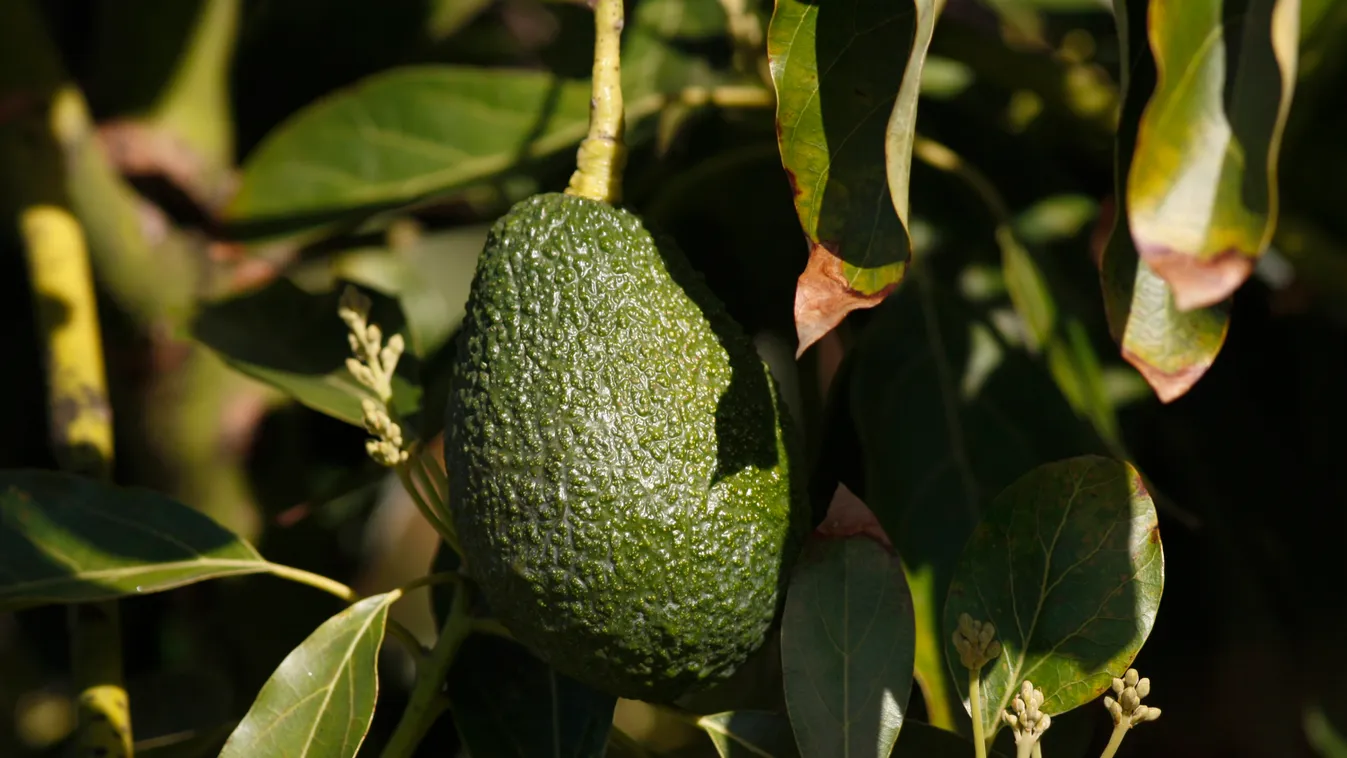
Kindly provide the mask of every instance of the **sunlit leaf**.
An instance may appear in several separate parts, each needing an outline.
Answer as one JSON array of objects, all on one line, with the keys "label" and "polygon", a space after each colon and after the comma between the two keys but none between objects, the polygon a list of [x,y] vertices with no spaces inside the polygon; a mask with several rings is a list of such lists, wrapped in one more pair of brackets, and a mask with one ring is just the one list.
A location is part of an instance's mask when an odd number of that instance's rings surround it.
[{"label": "sunlit leaf", "polygon": [[1221,0],[1191,0],[1180,5],[1152,0],[1147,27],[1157,70],[1156,88],[1141,118],[1127,184],[1130,231],[1143,261],[1172,287],[1177,307],[1185,311],[1217,304],[1231,295],[1246,279],[1271,240],[1278,212],[1277,159],[1295,84],[1299,35],[1299,0],[1250,0],[1235,7]]},{"label": "sunlit leaf", "polygon": [[935,19],[933,0],[902,0],[898,2],[812,3],[801,0],[778,1],[768,32],[768,52],[778,97],[777,119],[781,159],[794,187],[796,209],[811,249],[811,263],[801,278],[796,303],[796,322],[802,351],[837,324],[852,309],[874,306],[902,277],[912,247],[906,223],[912,135],[924,61]]},{"label": "sunlit leaf", "polygon": [[288,758],[309,755],[331,758],[353,758],[363,742],[373,716],[378,688],[377,658],[384,636],[389,607],[401,594],[395,591],[363,599],[325,622],[287,656],[264,685],[252,707],[227,742],[219,758]]},{"label": "sunlit leaf", "polygon": [[797,758],[799,754],[794,741],[790,721],[783,715],[766,711],[736,711],[708,715],[700,718],[697,723],[705,730],[715,746],[720,758]]},{"label": "sunlit leaf", "polygon": [[[1125,187],[1141,114],[1154,79],[1155,65],[1149,51],[1146,27],[1146,5],[1144,0],[1117,0],[1117,21],[1121,44],[1124,102],[1118,130],[1115,175],[1119,207],[1111,222],[1111,231],[1101,252],[1101,273],[1104,302],[1111,333],[1120,346],[1122,356],[1142,374],[1160,399],[1166,403],[1183,395],[1206,373],[1224,344],[1229,322],[1227,303],[1183,312],[1177,305],[1171,286],[1156,274],[1145,261],[1139,259],[1128,225],[1129,207]],[[1100,220],[1109,224],[1107,215]]]},{"label": "sunlit leaf", "polygon": [[514,642],[490,635],[472,635],[462,644],[447,681],[451,710],[462,741],[472,755],[499,758],[535,758],[542,755],[557,758],[602,758],[610,730],[616,699],[559,674]]},{"label": "sunlit leaf", "polygon": [[[221,355],[233,368],[275,387],[306,406],[353,425],[362,425],[361,401],[370,395],[349,373],[345,361],[351,355],[346,326],[337,315],[340,289],[318,294],[306,292],[287,279],[279,279],[263,289],[205,305],[192,325],[193,337]],[[393,383],[395,410],[404,418],[414,416],[419,407],[421,391],[416,382],[416,357],[409,352],[400,359]],[[386,338],[404,330],[404,318],[396,303],[374,292],[367,292],[374,304],[369,321],[379,326]]]},{"label": "sunlit leaf", "polygon": [[790,722],[802,756],[888,757],[902,726],[912,682],[914,635],[912,604],[900,561],[884,546],[864,534],[842,539],[815,536],[806,544],[788,590],[781,630],[783,679]]},{"label": "sunlit leaf", "polygon": [[1126,463],[1091,455],[1037,467],[1002,491],[965,547],[943,613],[946,654],[960,692],[967,699],[968,678],[951,641],[961,613],[994,625],[1003,653],[980,672],[983,712],[972,716],[982,719],[989,738],[1003,725],[1000,717],[1026,678],[1045,693],[1042,711],[1056,715],[1096,699],[1127,669],[1148,637],[1157,613],[1164,584],[1164,561],[1155,508],[1136,471]]},{"label": "sunlit leaf", "polygon": [[163,591],[203,580],[269,571],[269,565],[251,545],[194,509],[149,490],[117,487],[70,474],[46,471],[0,471],[0,608],[11,609],[53,603],[83,602]]}]

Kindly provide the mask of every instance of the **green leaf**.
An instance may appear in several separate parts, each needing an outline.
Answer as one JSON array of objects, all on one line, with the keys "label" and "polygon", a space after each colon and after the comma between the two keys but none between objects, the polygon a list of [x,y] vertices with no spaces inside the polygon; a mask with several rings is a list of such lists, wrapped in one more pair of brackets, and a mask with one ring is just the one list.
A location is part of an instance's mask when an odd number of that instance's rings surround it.
[{"label": "green leaf", "polygon": [[789,717],[802,756],[870,757],[885,758],[891,751],[905,717],[912,680],[914,636],[912,601],[899,559],[866,535],[844,539],[814,537],[807,543],[791,581],[784,609],[781,636],[783,680]]},{"label": "green leaf", "polygon": [[1153,0],[1147,28],[1158,72],[1156,89],[1141,119],[1126,189],[1132,236],[1144,262],[1172,287],[1177,306],[1184,311],[1220,304],[1242,284],[1271,240],[1277,219],[1277,156],[1295,84],[1299,35],[1299,0],[1252,0],[1237,4],[1216,0],[1190,0],[1182,8]]},{"label": "green leaf", "polygon": [[544,73],[441,66],[412,66],[381,73],[304,108],[268,135],[245,163],[238,193],[228,209],[228,217],[245,237],[308,229],[402,205],[489,179],[526,160],[538,158],[577,144],[587,129],[590,89],[588,81],[566,81]]},{"label": "green leaf", "polygon": [[1155,62],[1148,49],[1145,0],[1117,0],[1117,19],[1122,55],[1121,69],[1124,101],[1118,129],[1115,171],[1117,209],[1109,238],[1102,253],[1101,274],[1105,308],[1111,333],[1120,346],[1122,356],[1141,373],[1163,403],[1184,395],[1209,369],[1224,344],[1229,324],[1229,303],[1185,311],[1179,308],[1170,284],[1155,273],[1145,261],[1139,259],[1128,225],[1130,209],[1126,185],[1142,112],[1155,76]]},{"label": "green leaf", "polygon": [[117,487],[67,473],[19,470],[0,472],[0,609],[14,609],[46,604],[94,601],[162,591],[209,579],[270,571],[270,566],[251,545],[192,508],[149,490]]},{"label": "green leaf", "polygon": [[903,286],[878,308],[855,347],[847,410],[859,436],[866,475],[864,499],[893,540],[908,569],[918,632],[916,668],[933,720],[960,707],[955,697],[940,697],[949,691],[940,613],[961,548],[996,493],[1035,465],[1084,452],[1105,449],[1070,407],[1046,371],[1025,352],[1001,339],[993,322],[1009,310],[1002,300],[989,302],[974,297],[979,270],[969,266],[958,273],[959,289],[942,280],[955,277],[933,269],[945,248],[922,250],[934,265],[915,268]]},{"label": "green leaf", "polygon": [[795,191],[795,208],[811,248],[811,263],[801,281],[795,312],[802,350],[837,324],[848,311],[876,304],[902,277],[912,249],[907,220],[912,138],[923,65],[935,19],[934,0],[901,0],[897,2],[815,3],[804,0],[778,1],[768,30],[768,52],[778,97],[777,117],[780,153]]},{"label": "green leaf", "polygon": [[[279,389],[307,407],[354,425],[362,425],[361,401],[370,395],[350,374],[344,362],[351,355],[346,326],[336,314],[341,290],[309,294],[287,279],[278,279],[261,290],[205,305],[192,324],[193,337],[221,355],[234,369]],[[416,379],[417,360],[409,352],[400,359],[393,382],[395,411],[404,419],[413,418],[419,409],[421,391]],[[397,304],[375,292],[366,292],[374,303],[369,321],[380,326],[386,339],[397,332],[405,333],[404,318]]]},{"label": "green leaf", "polygon": [[[271,132],[245,162],[238,192],[225,214],[236,236],[255,239],[318,234],[327,227],[483,184],[527,164],[574,148],[588,131],[590,81],[566,80],[542,72],[457,66],[407,66],[376,74],[307,106]],[[663,108],[665,87],[676,89],[710,74],[699,61],[683,56],[660,32],[679,33],[685,20],[704,17],[714,0],[661,0],[638,12],[631,33],[631,55],[623,58],[634,70],[623,75],[630,88],[625,111],[629,127]],[[654,82],[633,79],[644,71],[655,77]]]},{"label": "green leaf", "polygon": [[697,723],[705,730],[715,746],[720,758],[797,758],[799,753],[796,747],[789,719],[779,714],[767,711],[735,711],[708,715],[700,718]]},{"label": "green leaf", "polygon": [[448,694],[456,726],[467,750],[473,755],[497,758],[550,756],[554,758],[600,758],[604,753],[617,699],[594,690],[554,671],[515,643],[492,635],[476,634],[466,639],[455,660],[447,680]]},{"label": "green leaf", "polygon": [[982,713],[972,715],[983,720],[989,740],[1002,725],[1000,717],[1025,679],[1044,692],[1043,711],[1055,716],[1096,699],[1131,664],[1150,632],[1158,610],[1164,582],[1164,561],[1155,508],[1136,471],[1127,463],[1095,456],[1085,456],[1037,467],[1000,493],[963,551],[943,612],[946,653],[960,693],[967,697],[968,680],[951,639],[961,613],[994,624],[1003,653],[982,670]]},{"label": "green leaf", "polygon": [[219,758],[288,758],[311,755],[327,758],[353,758],[363,742],[373,716],[378,688],[377,658],[384,636],[389,607],[402,594],[396,591],[365,598],[325,622],[287,656],[265,684],[245,717],[229,738]]}]

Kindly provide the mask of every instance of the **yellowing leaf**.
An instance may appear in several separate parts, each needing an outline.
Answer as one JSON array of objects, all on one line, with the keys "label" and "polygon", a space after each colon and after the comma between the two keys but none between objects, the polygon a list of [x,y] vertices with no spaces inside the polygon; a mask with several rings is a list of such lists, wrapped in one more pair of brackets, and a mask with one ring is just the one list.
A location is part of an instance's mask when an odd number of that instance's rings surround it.
[{"label": "yellowing leaf", "polygon": [[802,0],[778,1],[768,32],[768,53],[778,98],[777,121],[781,159],[794,187],[796,210],[810,247],[812,262],[800,280],[796,305],[796,320],[801,352],[833,328],[852,310],[875,306],[903,278],[911,247],[906,217],[913,131],[922,70],[936,16],[934,0],[865,0],[854,3],[815,3]]},{"label": "yellowing leaf", "polygon": [[1144,0],[1116,0],[1116,15],[1121,44],[1124,100],[1118,131],[1115,171],[1120,206],[1113,215],[1107,207],[1101,218],[1101,228],[1110,230],[1099,253],[1105,308],[1112,335],[1120,346],[1122,356],[1142,374],[1162,402],[1169,402],[1185,394],[1206,373],[1224,344],[1229,322],[1227,303],[1184,311],[1178,304],[1171,284],[1155,273],[1144,260],[1140,260],[1129,229],[1129,193],[1125,187],[1142,112],[1154,81],[1155,67],[1146,42],[1146,8]]},{"label": "yellowing leaf", "polygon": [[1142,116],[1127,185],[1131,232],[1141,257],[1152,270],[1172,287],[1176,304],[1183,312],[1213,305],[1229,297],[1250,274],[1258,257],[1266,250],[1275,228],[1278,209],[1276,170],[1281,138],[1295,85],[1299,34],[1299,0],[1251,0],[1232,13],[1232,4],[1221,0],[1189,0],[1179,3],[1151,0],[1148,28],[1157,71],[1157,87]]}]

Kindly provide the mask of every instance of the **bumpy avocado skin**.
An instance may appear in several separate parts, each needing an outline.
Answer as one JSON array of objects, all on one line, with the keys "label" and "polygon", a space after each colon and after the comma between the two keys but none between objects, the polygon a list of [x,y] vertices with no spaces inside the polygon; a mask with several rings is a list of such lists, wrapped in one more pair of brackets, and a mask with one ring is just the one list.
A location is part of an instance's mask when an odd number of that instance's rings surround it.
[{"label": "bumpy avocado skin", "polygon": [[793,436],[775,384],[747,337],[672,243],[657,243],[635,215],[599,202],[560,194],[542,194],[518,203],[494,226],[480,258],[459,339],[448,404],[445,452],[455,524],[470,569],[494,614],[522,642],[559,671],[616,696],[664,702],[728,678],[762,642],[779,609],[793,559],[809,522],[799,475],[792,477]]}]

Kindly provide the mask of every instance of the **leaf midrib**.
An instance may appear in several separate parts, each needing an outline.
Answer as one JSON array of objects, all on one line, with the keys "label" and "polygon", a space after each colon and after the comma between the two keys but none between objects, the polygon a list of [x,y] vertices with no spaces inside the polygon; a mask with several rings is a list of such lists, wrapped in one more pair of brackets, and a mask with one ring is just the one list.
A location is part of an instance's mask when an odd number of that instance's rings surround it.
[{"label": "leaf midrib", "polygon": [[268,571],[270,564],[261,558],[253,560],[197,558],[193,559],[163,563],[141,564],[110,569],[88,570],[80,570],[76,573],[46,578],[39,580],[6,585],[0,585],[0,598],[22,593],[32,592],[36,589],[66,583],[74,583],[92,581],[115,581],[140,574],[146,574],[167,571],[175,571],[195,566],[214,567],[237,569],[244,573],[258,573]]}]

